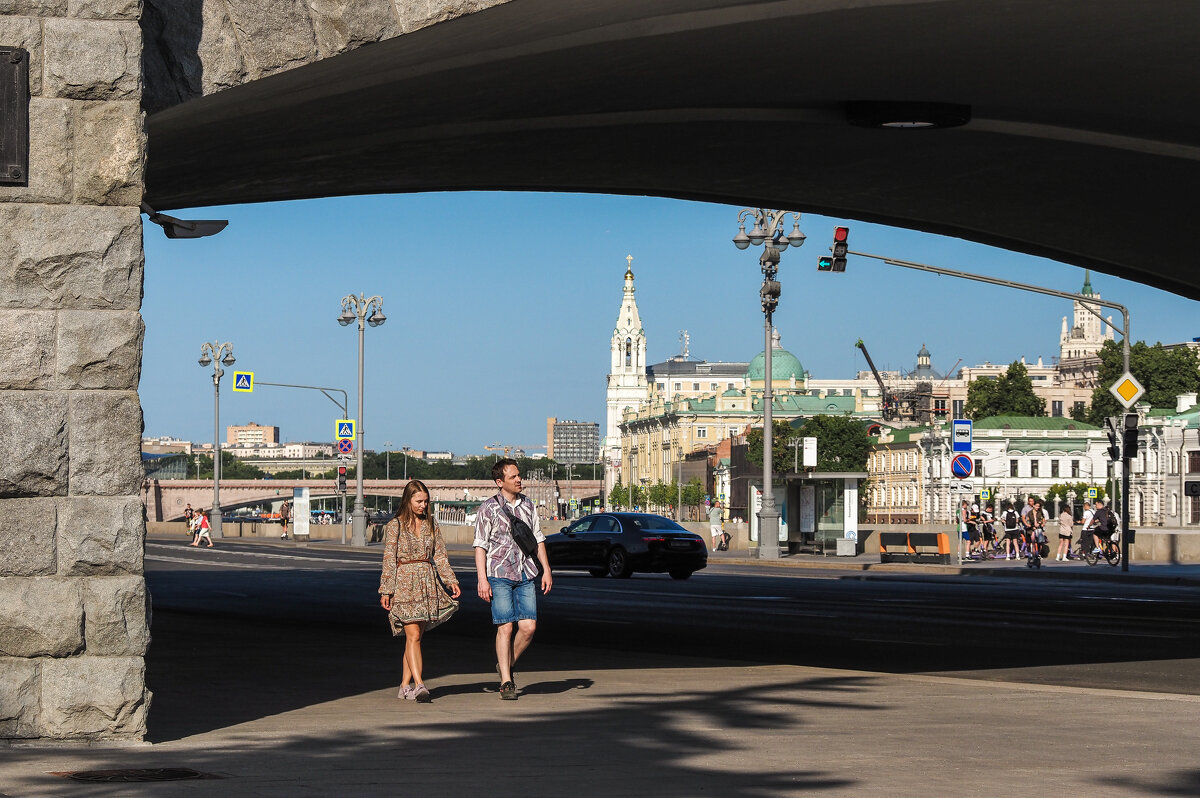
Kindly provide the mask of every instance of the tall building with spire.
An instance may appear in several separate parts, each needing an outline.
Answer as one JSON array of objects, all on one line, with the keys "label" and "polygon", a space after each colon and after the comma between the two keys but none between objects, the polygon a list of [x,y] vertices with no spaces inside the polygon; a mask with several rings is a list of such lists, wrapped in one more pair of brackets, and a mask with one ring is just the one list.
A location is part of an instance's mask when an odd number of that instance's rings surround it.
[{"label": "tall building with spire", "polygon": [[[1073,323],[1069,324],[1067,316],[1062,318],[1060,337],[1060,352],[1058,364],[1059,379],[1063,384],[1077,387],[1096,388],[1100,361],[1099,352],[1105,341],[1114,339],[1110,316],[1107,325],[1088,308],[1101,312],[1101,305],[1090,305],[1082,300],[1075,300],[1073,307]],[[1094,291],[1090,282],[1090,270],[1085,270],[1085,279],[1079,294],[1100,299],[1100,294]]]},{"label": "tall building with spire", "polygon": [[625,410],[639,408],[647,401],[646,338],[635,297],[634,276],[632,269],[633,257],[629,254],[624,279],[624,293],[610,342],[611,355],[606,394],[606,422],[602,447],[605,460],[609,465],[605,471],[605,497],[615,483],[621,455],[619,426]]}]

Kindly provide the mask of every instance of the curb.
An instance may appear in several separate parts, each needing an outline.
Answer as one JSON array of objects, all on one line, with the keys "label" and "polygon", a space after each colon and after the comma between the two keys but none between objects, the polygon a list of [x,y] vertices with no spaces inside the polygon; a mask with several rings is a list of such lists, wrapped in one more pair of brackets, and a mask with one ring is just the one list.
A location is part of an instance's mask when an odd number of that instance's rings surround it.
[{"label": "curb", "polygon": [[[1195,566],[1196,574],[1153,574],[1145,571],[1169,566],[1145,564],[1131,566],[1138,572],[1123,572],[1110,566],[1090,567],[1086,570],[1066,570],[1056,567],[1033,569],[1016,565],[997,566],[993,565],[966,566],[956,565],[890,563],[867,561],[858,558],[795,560],[784,558],[774,561],[765,561],[746,556],[710,555],[708,567],[726,565],[762,568],[815,570],[878,575],[915,575],[948,577],[1033,578],[1109,582],[1120,581],[1131,584],[1200,587],[1200,565]],[[255,544],[323,551],[359,551],[366,553],[379,550],[379,544],[370,544],[362,550],[352,549],[337,542],[322,540],[304,543],[267,538],[222,538],[223,542],[235,544]],[[461,554],[471,551],[471,547],[461,544],[447,545],[447,552]],[[147,536],[148,540],[177,540],[176,536]]]}]

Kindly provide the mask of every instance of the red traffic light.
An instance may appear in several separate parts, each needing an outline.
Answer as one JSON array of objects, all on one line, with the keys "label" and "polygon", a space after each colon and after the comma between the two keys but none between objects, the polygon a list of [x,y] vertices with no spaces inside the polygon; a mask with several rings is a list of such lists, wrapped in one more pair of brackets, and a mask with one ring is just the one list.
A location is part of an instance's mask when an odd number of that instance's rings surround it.
[{"label": "red traffic light", "polygon": [[347,472],[347,466],[338,466],[338,476],[342,477],[346,476]]},{"label": "red traffic light", "polygon": [[849,228],[844,226],[835,227],[834,236],[834,242],[844,242],[848,240],[848,236]]}]

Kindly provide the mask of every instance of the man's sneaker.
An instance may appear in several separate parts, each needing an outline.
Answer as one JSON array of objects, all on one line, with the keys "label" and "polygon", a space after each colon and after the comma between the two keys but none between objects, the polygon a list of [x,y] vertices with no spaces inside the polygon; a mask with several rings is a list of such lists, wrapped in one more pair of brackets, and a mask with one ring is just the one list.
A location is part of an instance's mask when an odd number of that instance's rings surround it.
[{"label": "man's sneaker", "polygon": [[430,703],[432,699],[431,695],[424,684],[420,683],[413,688],[412,695],[413,700],[419,703]]},{"label": "man's sneaker", "polygon": [[1101,549],[1100,547],[1095,547],[1092,553],[1095,554],[1100,554],[1102,550]]},{"label": "man's sneaker", "polygon": [[509,681],[503,683],[500,688],[500,697],[504,700],[516,700],[517,698],[515,682]]},{"label": "man's sneaker", "polygon": [[[515,678],[516,674],[515,670],[512,670],[510,676],[511,674],[511,680],[515,689]],[[501,675],[499,666],[498,661],[495,665],[495,669],[498,676]]]}]

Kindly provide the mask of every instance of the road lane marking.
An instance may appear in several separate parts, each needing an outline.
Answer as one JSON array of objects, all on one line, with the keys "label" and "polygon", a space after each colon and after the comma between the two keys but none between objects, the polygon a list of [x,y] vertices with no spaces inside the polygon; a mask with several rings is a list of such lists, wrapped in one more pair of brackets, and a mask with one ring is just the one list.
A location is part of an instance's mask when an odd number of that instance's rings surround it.
[{"label": "road lane marking", "polygon": [[259,570],[265,569],[274,570],[306,570],[291,568],[283,565],[253,564],[224,561],[191,559],[179,557],[168,557],[160,555],[145,555],[144,559],[159,562],[183,563],[191,565],[198,565],[227,568],[229,567]]},{"label": "road lane marking", "polygon": [[[335,558],[259,552],[238,551],[230,549],[225,549],[219,553],[244,557],[253,557],[294,560],[310,562],[350,563],[375,568],[379,567],[377,563],[357,559]],[[151,547],[177,551],[181,546],[147,543],[147,549]]]}]

